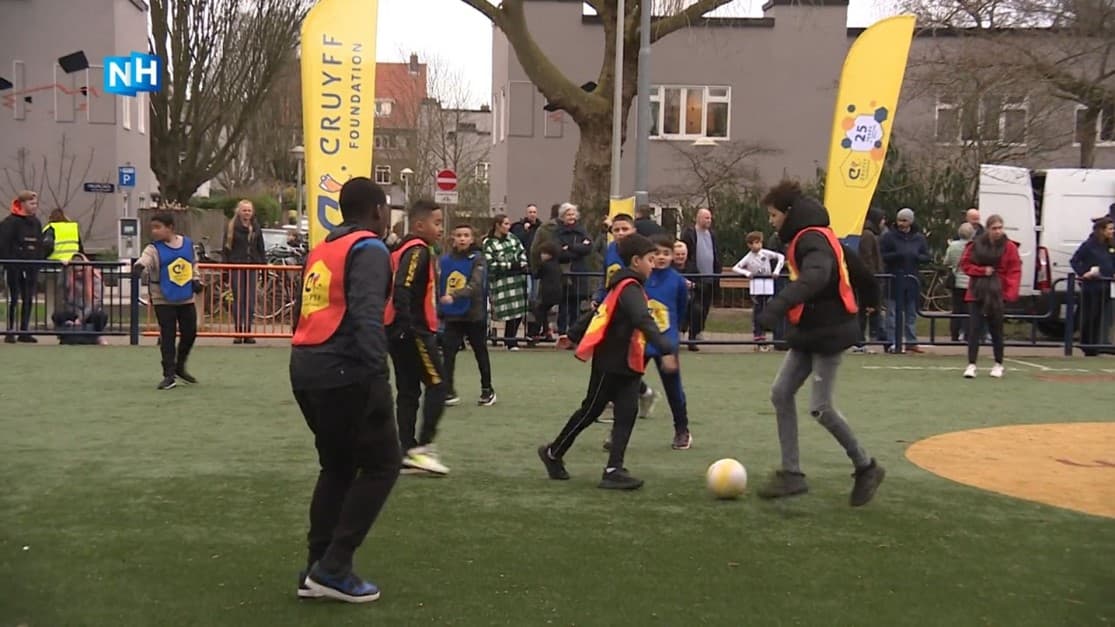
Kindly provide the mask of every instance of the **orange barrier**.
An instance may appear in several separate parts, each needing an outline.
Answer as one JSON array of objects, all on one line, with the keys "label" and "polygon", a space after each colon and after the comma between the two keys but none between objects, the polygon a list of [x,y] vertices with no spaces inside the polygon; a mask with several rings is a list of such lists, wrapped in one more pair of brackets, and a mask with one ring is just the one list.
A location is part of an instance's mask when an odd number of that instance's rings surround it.
[{"label": "orange barrier", "polygon": [[[291,338],[295,311],[296,297],[301,286],[302,267],[294,265],[259,265],[212,263],[200,263],[198,267],[204,288],[194,300],[198,310],[198,337],[259,338]],[[147,318],[142,332],[143,336],[158,336],[154,309],[147,300]],[[251,321],[247,324],[238,324],[238,318]]]}]

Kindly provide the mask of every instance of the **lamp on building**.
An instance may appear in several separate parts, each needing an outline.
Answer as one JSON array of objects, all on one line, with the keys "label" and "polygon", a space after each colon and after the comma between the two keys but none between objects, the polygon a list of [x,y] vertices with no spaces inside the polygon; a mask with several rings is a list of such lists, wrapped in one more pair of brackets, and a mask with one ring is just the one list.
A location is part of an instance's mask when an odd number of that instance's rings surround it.
[{"label": "lamp on building", "polygon": [[58,58],[58,63],[65,73],[70,74],[80,71],[85,70],[89,68],[89,62],[83,50],[68,54]]},{"label": "lamp on building", "polygon": [[305,156],[305,151],[303,145],[296,145],[290,149],[289,153],[296,159],[297,165],[297,178],[296,182],[297,202],[297,213],[299,221],[299,227],[300,229],[304,218],[304,211],[303,198],[304,194],[303,181],[303,167]]}]

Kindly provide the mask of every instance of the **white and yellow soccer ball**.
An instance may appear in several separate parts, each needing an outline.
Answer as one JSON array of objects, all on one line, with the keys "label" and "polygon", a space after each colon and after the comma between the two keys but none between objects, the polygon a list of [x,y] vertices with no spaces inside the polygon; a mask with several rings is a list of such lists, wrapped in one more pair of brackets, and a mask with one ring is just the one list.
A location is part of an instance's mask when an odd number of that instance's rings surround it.
[{"label": "white and yellow soccer ball", "polygon": [[718,499],[736,499],[745,492],[747,484],[747,472],[744,466],[737,460],[730,458],[725,458],[717,461],[710,465],[706,473],[706,481],[709,492]]}]

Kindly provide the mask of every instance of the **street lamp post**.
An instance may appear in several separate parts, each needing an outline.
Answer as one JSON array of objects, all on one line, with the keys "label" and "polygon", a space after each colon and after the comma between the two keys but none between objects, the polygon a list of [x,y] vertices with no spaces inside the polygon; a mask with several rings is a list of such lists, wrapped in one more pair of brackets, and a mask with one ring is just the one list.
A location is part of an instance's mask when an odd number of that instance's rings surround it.
[{"label": "street lamp post", "polygon": [[303,170],[305,151],[303,145],[297,145],[290,149],[290,154],[296,158],[297,164],[297,179],[296,183],[297,197],[297,205],[298,225],[299,231],[302,227],[302,222],[304,218],[304,205],[303,198],[304,194],[303,183]]},{"label": "street lamp post", "polygon": [[611,198],[615,200],[620,198],[621,190],[621,181],[622,109],[624,44],[625,4],[624,0],[617,0],[616,34],[615,43],[615,65],[614,76],[612,140],[611,185]]},{"label": "street lamp post", "polygon": [[409,205],[409,189],[411,177],[415,174],[411,168],[407,167],[399,172],[404,183],[404,200],[403,204],[404,212],[404,232],[409,231],[409,222],[407,216],[407,209]]}]

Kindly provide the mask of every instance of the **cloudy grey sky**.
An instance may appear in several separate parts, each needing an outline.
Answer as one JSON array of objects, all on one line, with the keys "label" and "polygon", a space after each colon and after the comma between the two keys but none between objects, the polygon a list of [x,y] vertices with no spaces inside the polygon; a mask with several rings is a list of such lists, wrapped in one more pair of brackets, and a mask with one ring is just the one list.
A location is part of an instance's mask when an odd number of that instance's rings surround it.
[{"label": "cloudy grey sky", "polygon": [[[472,96],[469,100],[473,107],[490,101],[491,65],[491,25],[483,16],[460,0],[379,0],[379,16],[377,48],[377,60],[387,62],[404,60],[411,51],[419,53],[420,57],[432,57],[449,66],[446,70],[463,77],[470,86]],[[886,0],[850,0],[848,26],[866,26],[889,14]],[[739,16],[759,16],[762,0],[736,0],[719,10],[714,15]]]}]

